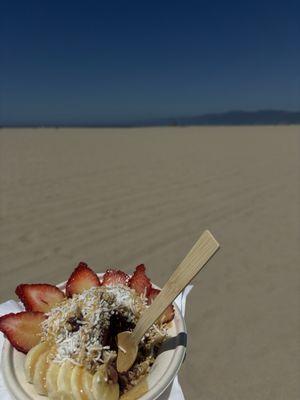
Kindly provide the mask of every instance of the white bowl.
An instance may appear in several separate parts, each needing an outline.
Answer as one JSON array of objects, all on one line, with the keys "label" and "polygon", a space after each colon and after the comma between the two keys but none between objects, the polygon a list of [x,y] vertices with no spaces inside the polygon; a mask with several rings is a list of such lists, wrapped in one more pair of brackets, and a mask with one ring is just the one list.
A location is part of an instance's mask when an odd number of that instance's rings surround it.
[{"label": "white bowl", "polygon": [[[186,326],[182,315],[178,307],[174,303],[175,311],[175,316],[168,330],[169,337],[163,345],[160,353],[157,357],[147,377],[147,381],[148,391],[144,395],[140,397],[140,400],[156,400],[166,390],[176,376],[185,356],[186,346]],[[46,396],[41,396],[36,393],[33,385],[26,382],[24,368],[25,355],[13,348],[9,341],[5,338],[2,354],[2,359],[1,364],[5,383],[13,399],[18,400],[45,400]],[[57,286],[61,289],[65,288],[65,281]],[[99,273],[97,276],[102,277],[103,274]]]}]

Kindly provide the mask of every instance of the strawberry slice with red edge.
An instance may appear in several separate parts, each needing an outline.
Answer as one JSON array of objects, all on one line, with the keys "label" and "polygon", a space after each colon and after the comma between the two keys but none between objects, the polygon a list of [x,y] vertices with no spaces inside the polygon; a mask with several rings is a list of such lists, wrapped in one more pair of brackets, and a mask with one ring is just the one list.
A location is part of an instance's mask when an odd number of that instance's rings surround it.
[{"label": "strawberry slice with red edge", "polygon": [[107,269],[103,277],[102,285],[107,286],[114,286],[120,284],[128,286],[129,278],[131,277],[121,270]]},{"label": "strawberry slice with red edge", "polygon": [[147,297],[151,288],[151,282],[150,280],[145,273],[146,268],[144,264],[139,264],[136,268],[134,273],[131,278],[130,277],[129,284],[130,288],[134,289],[139,295],[144,295]]},{"label": "strawberry slice with red edge", "polygon": [[79,294],[88,289],[92,287],[100,286],[100,282],[98,277],[96,273],[90,268],[89,268],[87,264],[83,262],[80,262],[71,275],[68,280],[66,286],[66,293],[68,297],[70,297],[75,294]]},{"label": "strawberry slice with red edge", "polygon": [[148,305],[152,304],[152,303],[157,296],[160,292],[160,290],[155,288],[151,287],[149,291],[148,298]]},{"label": "strawberry slice with red edge", "polygon": [[54,305],[62,301],[65,297],[64,293],[59,289],[55,286],[48,284],[19,284],[16,289],[15,292],[24,305],[27,311],[48,312]]},{"label": "strawberry slice with red edge", "polygon": [[[167,323],[173,320],[175,313],[174,306],[171,304],[170,304],[159,318],[162,323]],[[149,292],[148,297],[148,304],[150,305],[161,291],[152,287]]]},{"label": "strawberry slice with red edge", "polygon": [[25,311],[17,313],[11,313],[0,317],[0,331],[2,331],[14,348],[26,354],[29,350],[40,342],[41,338],[42,329],[41,324],[46,318],[44,314],[40,312],[32,312]]}]

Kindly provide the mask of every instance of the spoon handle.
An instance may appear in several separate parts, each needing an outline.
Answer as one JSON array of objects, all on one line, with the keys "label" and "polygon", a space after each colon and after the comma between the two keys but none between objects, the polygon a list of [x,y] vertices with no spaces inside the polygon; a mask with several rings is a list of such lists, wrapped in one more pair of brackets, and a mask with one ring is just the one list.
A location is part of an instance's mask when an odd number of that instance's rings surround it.
[{"label": "spoon handle", "polygon": [[136,326],[132,334],[136,343],[140,343],[139,342],[145,333],[164,311],[175,299],[179,294],[203,267],[219,248],[219,244],[210,232],[206,229],[181,263],[173,273],[159,294],[148,309],[143,313]]}]

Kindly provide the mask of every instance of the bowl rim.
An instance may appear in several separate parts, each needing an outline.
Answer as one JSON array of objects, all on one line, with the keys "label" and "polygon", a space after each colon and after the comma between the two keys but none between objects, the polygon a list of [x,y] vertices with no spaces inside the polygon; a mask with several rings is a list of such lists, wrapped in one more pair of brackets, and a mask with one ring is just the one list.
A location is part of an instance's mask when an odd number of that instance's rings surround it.
[{"label": "bowl rim", "polygon": [[[3,346],[1,357],[1,365],[4,382],[10,394],[14,400],[32,400],[24,390],[21,384],[17,385],[18,381],[15,374],[13,362],[13,358],[14,348],[5,336]],[[170,386],[177,374],[183,362],[186,352],[186,345],[180,344],[175,348],[167,351],[173,351],[173,355],[166,371],[156,385],[139,398],[139,400],[156,400]],[[175,313],[178,317],[178,326],[176,330],[178,334],[183,332],[183,333],[187,334],[185,321],[179,308],[174,302]],[[64,290],[67,280],[56,285],[59,289]],[[103,273],[97,273],[97,276],[100,278],[105,274]],[[153,287],[160,289],[160,287],[152,283]],[[46,399],[48,397],[42,397]]]}]

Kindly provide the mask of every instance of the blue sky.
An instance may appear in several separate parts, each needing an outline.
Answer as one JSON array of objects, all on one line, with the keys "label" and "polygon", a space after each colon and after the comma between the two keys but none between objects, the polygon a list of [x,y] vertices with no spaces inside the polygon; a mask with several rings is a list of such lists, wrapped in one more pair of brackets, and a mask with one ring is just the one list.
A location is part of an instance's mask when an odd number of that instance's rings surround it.
[{"label": "blue sky", "polygon": [[154,118],[193,115],[237,109],[252,110],[266,108],[295,110],[300,108],[300,2],[288,0],[284,2],[254,0],[250,2],[232,1],[150,1],[113,1],[109,2],[93,1],[24,1],[2,0],[0,8],[1,17],[0,70],[0,122],[7,124],[92,124],[129,122]]}]

